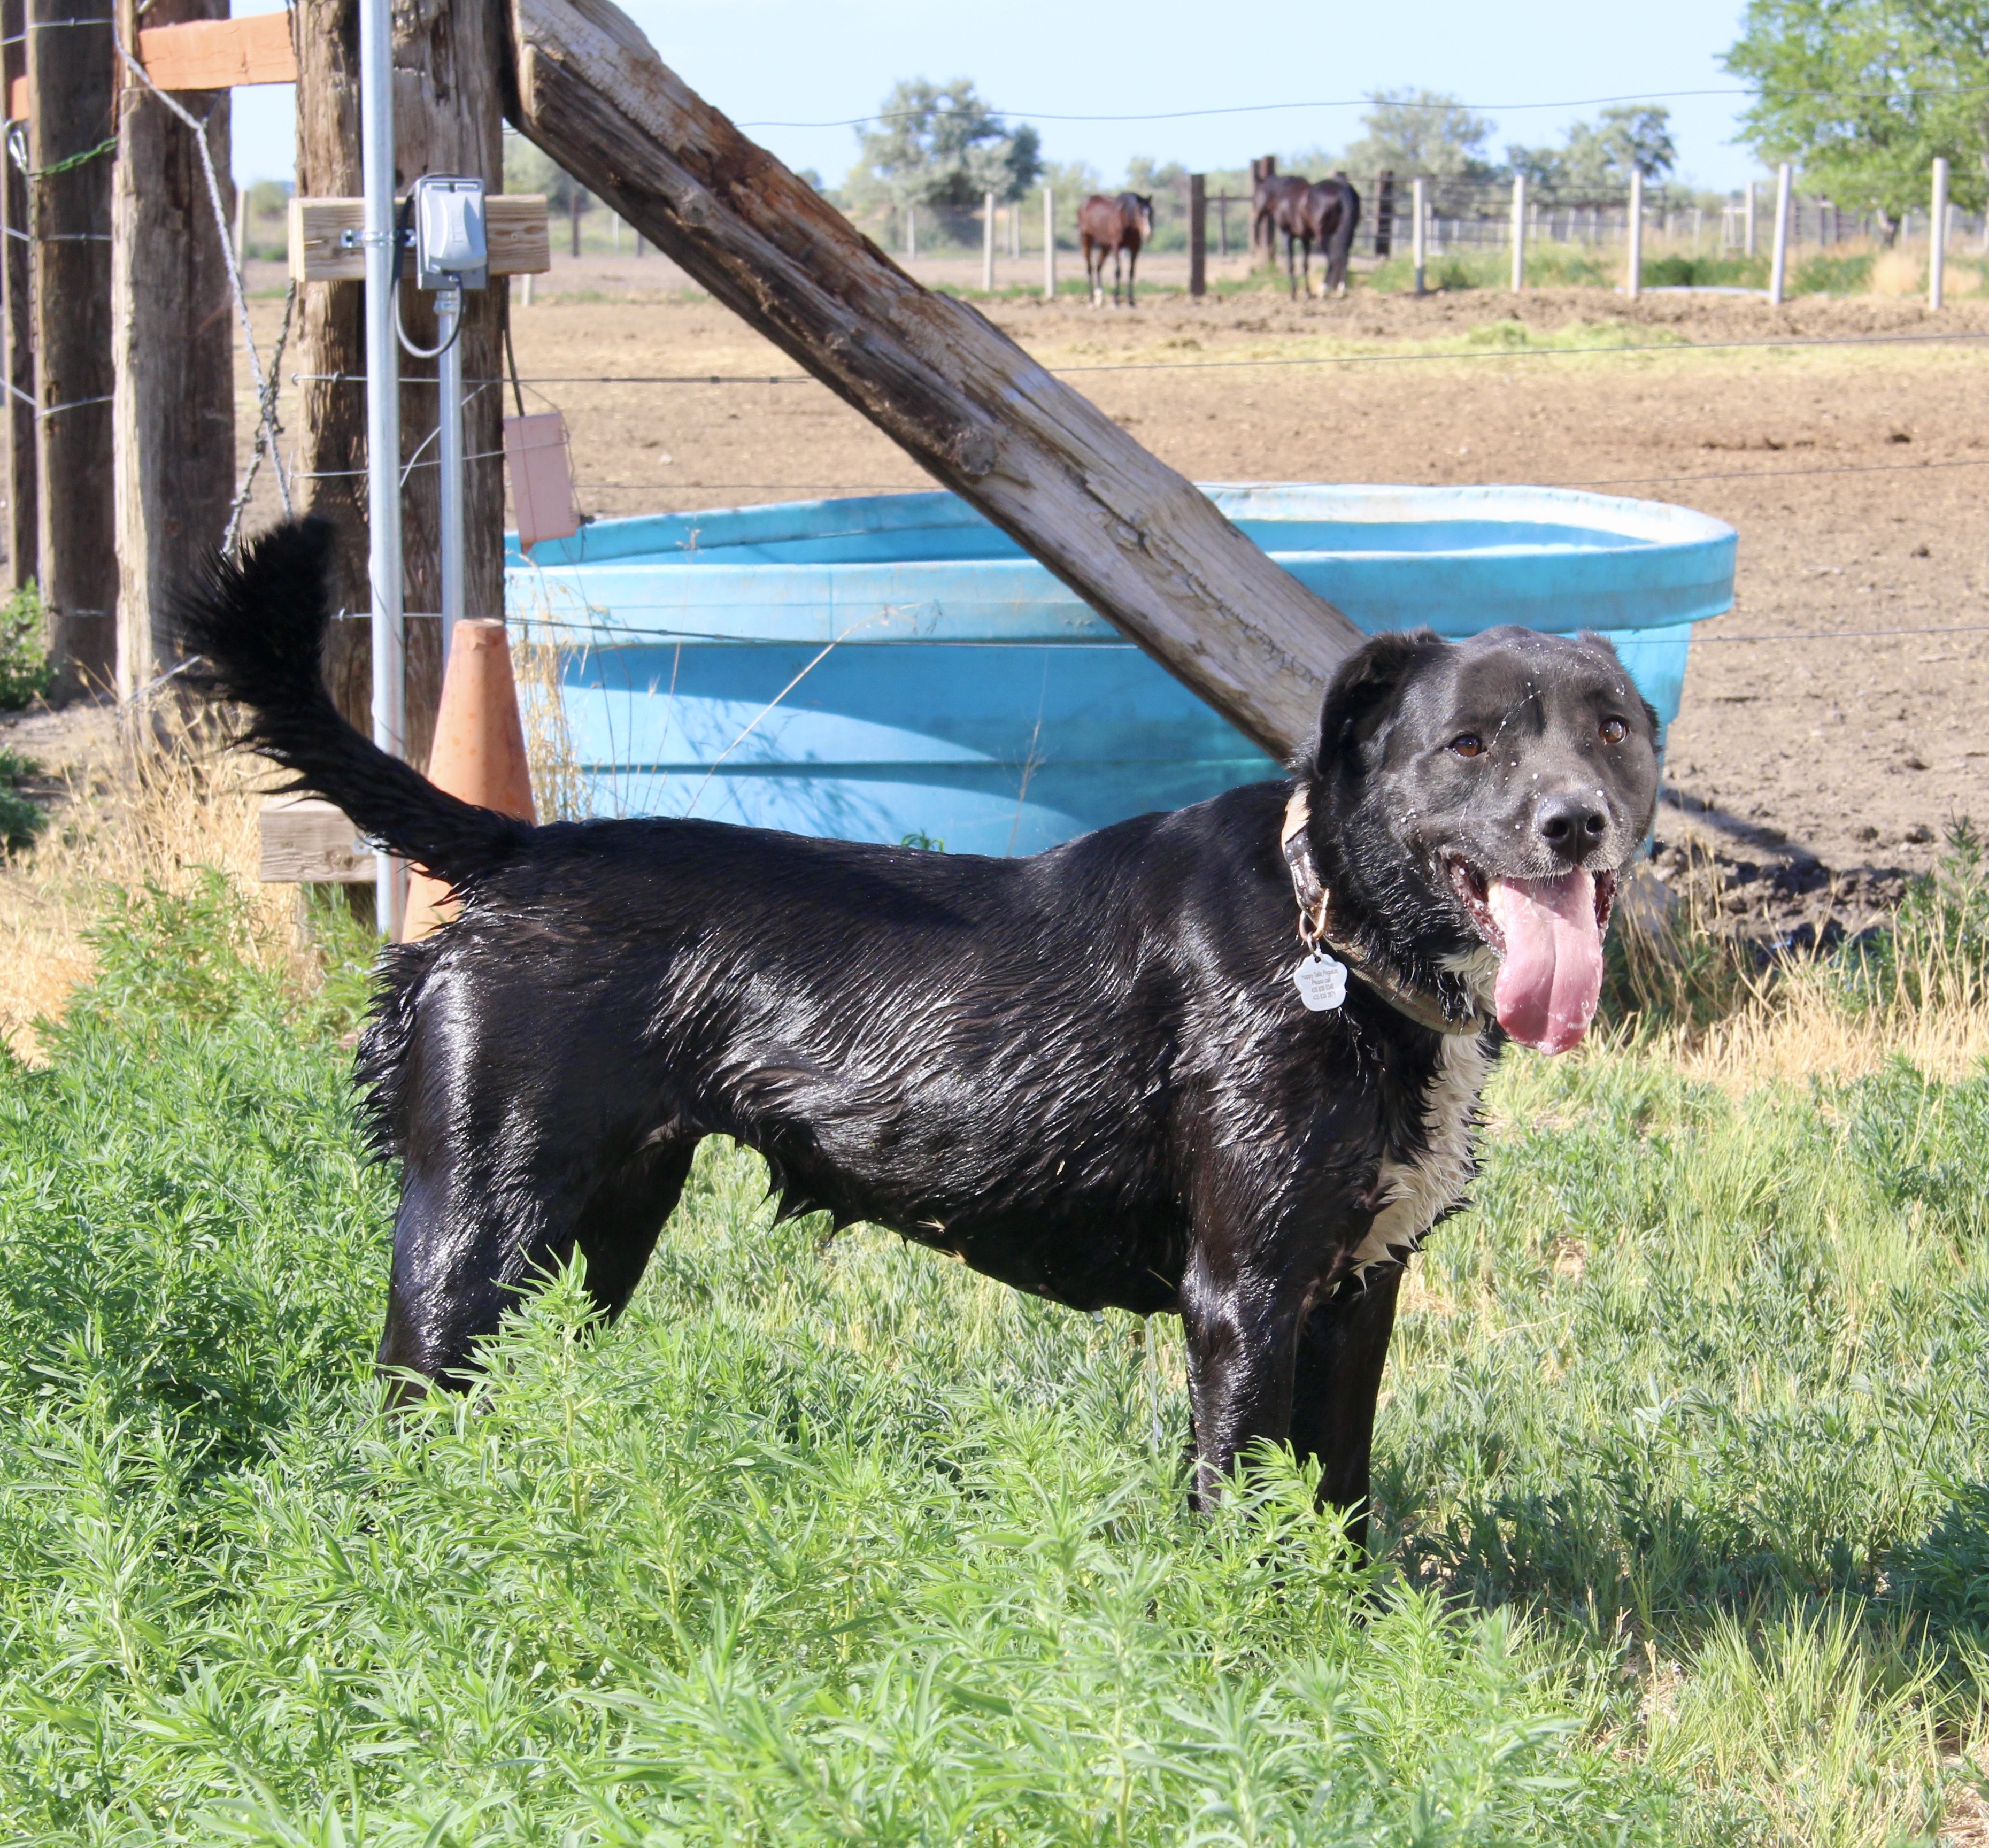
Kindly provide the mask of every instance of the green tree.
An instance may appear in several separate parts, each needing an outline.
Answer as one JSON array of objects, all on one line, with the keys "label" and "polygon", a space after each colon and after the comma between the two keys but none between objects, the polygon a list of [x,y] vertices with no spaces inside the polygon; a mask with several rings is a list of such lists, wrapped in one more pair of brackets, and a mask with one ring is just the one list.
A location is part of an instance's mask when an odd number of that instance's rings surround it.
[{"label": "green tree", "polygon": [[1887,219],[1889,236],[1907,209],[1927,202],[1930,164],[1937,155],[1950,161],[1950,197],[1965,209],[1979,209],[1986,197],[1983,161],[1989,144],[1989,0],[1749,0],[1741,36],[1724,56],[1724,68],[1758,88],[1759,97],[1743,117],[1743,140],[1770,164],[1787,161],[1800,167],[1805,183],[1844,205],[1873,207]]},{"label": "green tree", "polygon": [[873,127],[859,131],[859,159],[849,176],[846,190],[854,209],[910,204],[931,209],[949,231],[960,236],[989,191],[1005,202],[1018,198],[1035,182],[1042,169],[1039,133],[1028,124],[1009,126],[977,93],[971,81],[960,77],[942,86],[920,79],[899,82],[883,102]]},{"label": "green tree", "polygon": [[1604,109],[1597,123],[1578,123],[1568,130],[1564,164],[1567,183],[1584,191],[1627,187],[1632,173],[1641,173],[1646,180],[1661,179],[1676,165],[1676,148],[1669,129],[1669,110],[1659,105],[1620,105]]},{"label": "green tree", "polygon": [[1367,135],[1348,148],[1340,164],[1350,173],[1365,176],[1389,168],[1402,178],[1419,175],[1438,178],[1491,177],[1496,171],[1484,154],[1493,124],[1472,113],[1453,96],[1422,90],[1371,93],[1371,109],[1361,118]]}]

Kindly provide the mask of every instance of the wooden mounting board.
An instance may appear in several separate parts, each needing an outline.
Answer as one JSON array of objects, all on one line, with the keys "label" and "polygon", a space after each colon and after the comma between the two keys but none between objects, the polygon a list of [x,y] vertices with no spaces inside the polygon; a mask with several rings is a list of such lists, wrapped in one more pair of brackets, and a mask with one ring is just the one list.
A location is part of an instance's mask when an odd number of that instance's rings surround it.
[{"label": "wooden mounting board", "polygon": [[332,803],[319,799],[278,796],[266,799],[258,815],[260,853],[259,877],[262,883],[369,883],[375,878],[375,860],[348,818]]},{"label": "wooden mounting board", "polygon": [[297,69],[287,11],[231,19],[191,22],[139,31],[138,58],[152,81],[167,91],[212,90],[249,85],[295,83]]},{"label": "wooden mounting board", "polygon": [[[364,225],[364,202],[357,198],[292,198],[289,209],[290,275],[297,281],[364,280],[365,253],[357,240]],[[547,202],[544,195],[492,195],[484,201],[490,273],[495,276],[546,272],[551,267]]]}]

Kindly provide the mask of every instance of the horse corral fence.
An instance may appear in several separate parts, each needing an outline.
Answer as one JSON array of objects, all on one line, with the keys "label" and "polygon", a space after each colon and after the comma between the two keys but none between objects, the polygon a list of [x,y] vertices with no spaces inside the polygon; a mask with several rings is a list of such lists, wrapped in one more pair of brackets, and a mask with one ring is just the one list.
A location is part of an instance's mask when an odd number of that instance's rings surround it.
[{"label": "horse corral fence", "polygon": [[[1414,242],[1416,200],[1423,213],[1422,259],[1537,246],[1598,250],[1664,245],[1666,254],[1713,257],[1764,256],[1773,243],[1780,192],[1776,181],[1753,181],[1716,207],[1646,187],[1639,210],[1629,187],[1571,191],[1512,181],[1382,172],[1348,175],[1362,202],[1355,255],[1384,262]],[[978,210],[900,203],[874,209],[859,219],[910,261],[949,245],[980,249],[984,288],[996,287],[998,259],[1041,259],[1046,293],[1056,289],[1055,254],[1079,248],[1076,215],[1086,195],[1043,188],[1040,195],[1006,202],[988,193]],[[1944,176],[1936,176],[1930,206],[1893,221],[1875,209],[1855,207],[1788,188],[1784,255],[1846,247],[1936,246],[1952,255],[1970,242],[1989,256],[1989,214],[1966,212],[1945,200]],[[1246,253],[1262,262],[1276,259],[1250,193],[1209,189],[1206,175],[1191,174],[1154,191],[1155,251],[1188,254],[1191,294],[1206,293],[1208,263]],[[1252,162],[1253,178],[1276,174],[1273,159]]]}]

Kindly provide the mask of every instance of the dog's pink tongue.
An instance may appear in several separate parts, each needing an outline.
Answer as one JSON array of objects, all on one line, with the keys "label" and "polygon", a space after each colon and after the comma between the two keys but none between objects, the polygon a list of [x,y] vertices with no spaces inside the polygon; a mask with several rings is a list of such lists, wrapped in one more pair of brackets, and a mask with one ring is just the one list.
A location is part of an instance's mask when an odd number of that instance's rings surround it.
[{"label": "dog's pink tongue", "polygon": [[1597,921],[1594,881],[1587,870],[1577,870],[1556,879],[1489,881],[1489,908],[1505,938],[1504,954],[1495,987],[1495,1007],[1501,1024],[1514,1040],[1551,1053],[1560,1053],[1577,1045],[1592,1020],[1598,1002],[1603,966],[1601,936]]}]

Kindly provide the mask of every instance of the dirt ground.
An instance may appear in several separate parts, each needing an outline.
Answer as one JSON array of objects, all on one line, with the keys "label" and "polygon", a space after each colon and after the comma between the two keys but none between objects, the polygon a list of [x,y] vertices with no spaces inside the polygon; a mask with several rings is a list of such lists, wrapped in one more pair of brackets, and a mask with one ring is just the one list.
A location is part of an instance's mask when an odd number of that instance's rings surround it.
[{"label": "dirt ground", "polygon": [[[1198,480],[1562,483],[1686,504],[1733,523],[1740,535],[1736,610],[1698,632],[1668,759],[1659,866],[1676,875],[1689,843],[1715,853],[1723,906],[1747,926],[1777,934],[1859,928],[1933,860],[1951,819],[1989,820],[1989,685],[1981,670],[1989,636],[1989,365],[1970,334],[1989,340],[1989,297],[1956,300],[1936,317],[1912,300],[1804,298],[1776,310],[1759,299],[1658,291],[1635,303],[1604,291],[1460,292],[1418,300],[1357,290],[1345,301],[1290,303],[1269,291],[1196,300],[1155,290],[1137,310],[1093,312],[1074,298],[1047,303],[1021,287],[984,310],[1171,463]],[[683,288],[680,273],[656,256],[562,262],[513,320],[528,409],[556,405],[568,415],[583,506],[601,516],[930,485],[901,452],[724,310]],[[780,384],[579,382],[717,373],[778,377]],[[1875,334],[1892,343],[1757,348],[1723,344],[1776,339],[1862,341]],[[1222,365],[1208,362],[1293,359],[1344,363]],[[273,329],[277,306],[266,297],[256,312]]]}]

